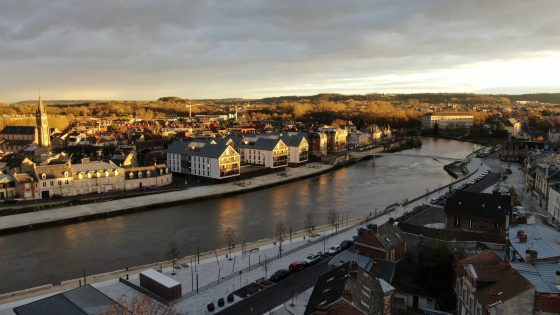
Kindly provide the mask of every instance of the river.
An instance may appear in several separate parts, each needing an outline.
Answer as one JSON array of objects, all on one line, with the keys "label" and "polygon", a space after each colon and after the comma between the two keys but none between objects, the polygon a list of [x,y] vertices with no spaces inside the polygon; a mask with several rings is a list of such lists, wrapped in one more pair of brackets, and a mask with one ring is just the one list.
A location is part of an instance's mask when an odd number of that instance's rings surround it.
[{"label": "river", "polygon": [[[399,156],[395,155],[364,161],[317,177],[243,194],[189,203],[155,210],[32,230],[0,236],[0,293],[7,292],[79,277],[85,268],[89,275],[165,260],[168,242],[173,238],[178,242],[182,256],[195,253],[197,245],[206,250],[224,246],[224,230],[228,227],[235,229],[237,242],[257,240],[273,236],[275,225],[280,221],[295,231],[303,229],[305,213],[311,213],[316,226],[326,224],[329,210],[335,210],[350,218],[372,212],[376,209],[383,209],[390,204],[425,193],[427,189],[450,183],[452,179],[443,169],[442,162],[429,158]],[[426,138],[421,148],[402,151],[408,154],[462,158],[473,151],[474,144],[460,141]]]}]

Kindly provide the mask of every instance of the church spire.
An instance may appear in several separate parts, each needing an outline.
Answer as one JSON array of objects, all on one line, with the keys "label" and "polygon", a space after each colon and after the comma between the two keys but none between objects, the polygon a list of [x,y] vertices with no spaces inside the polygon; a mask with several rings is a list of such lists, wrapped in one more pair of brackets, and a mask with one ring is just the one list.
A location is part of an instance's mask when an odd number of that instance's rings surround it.
[{"label": "church spire", "polygon": [[37,108],[37,114],[46,114],[46,112],[41,96],[39,95],[38,103]]}]

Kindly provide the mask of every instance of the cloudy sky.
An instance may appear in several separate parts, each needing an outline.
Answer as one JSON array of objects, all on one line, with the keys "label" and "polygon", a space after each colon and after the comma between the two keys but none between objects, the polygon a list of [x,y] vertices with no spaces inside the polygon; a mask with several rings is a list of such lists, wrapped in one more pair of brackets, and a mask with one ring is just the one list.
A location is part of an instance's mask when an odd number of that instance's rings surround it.
[{"label": "cloudy sky", "polygon": [[34,98],[40,90],[45,99],[153,99],[171,95],[189,98],[256,97],[283,95],[305,95],[326,92],[352,93],[389,92],[560,92],[560,3],[556,0],[471,0],[366,0],[362,1],[342,0],[253,0],[196,1],[192,0],[48,0],[1,0],[0,5],[0,100],[11,101]]}]

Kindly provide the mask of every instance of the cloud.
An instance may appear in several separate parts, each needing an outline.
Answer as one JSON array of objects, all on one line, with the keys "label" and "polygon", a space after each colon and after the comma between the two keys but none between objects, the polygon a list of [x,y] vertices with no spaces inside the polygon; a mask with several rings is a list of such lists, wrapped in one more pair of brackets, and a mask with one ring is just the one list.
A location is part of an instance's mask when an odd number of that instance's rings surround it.
[{"label": "cloud", "polygon": [[[490,90],[494,87],[505,88],[498,75],[493,81],[483,80],[486,87],[476,83],[478,71],[465,72],[463,67],[477,64],[486,67],[504,62],[514,68],[518,61],[539,58],[539,63],[557,65],[560,48],[560,32],[556,31],[560,9],[555,0],[520,1],[380,0],[336,1],[332,0],[268,1],[247,0],[231,1],[141,1],[5,0],[0,3],[0,80],[0,99],[13,100],[31,98],[40,87],[46,98],[103,98],[152,99],[166,95],[177,95],[190,98],[213,97],[253,97],[284,94],[301,94],[323,92],[363,93],[390,90],[394,92],[449,89],[466,91],[474,89]],[[523,91],[523,87],[536,88],[533,81],[524,74],[515,79],[504,77],[507,85]],[[426,81],[425,74],[438,73],[437,78]],[[542,84],[549,91],[552,84]],[[534,70],[531,75],[540,76]]]}]

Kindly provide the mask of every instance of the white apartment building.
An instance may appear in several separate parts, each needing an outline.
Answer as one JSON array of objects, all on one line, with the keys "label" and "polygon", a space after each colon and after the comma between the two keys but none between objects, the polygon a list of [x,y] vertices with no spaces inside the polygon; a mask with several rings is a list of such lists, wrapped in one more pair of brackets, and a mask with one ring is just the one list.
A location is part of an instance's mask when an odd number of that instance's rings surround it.
[{"label": "white apartment building", "polygon": [[553,184],[549,186],[547,210],[554,219],[555,222],[559,222],[560,218],[560,184],[556,183],[558,184]]},{"label": "white apartment building", "polygon": [[182,141],[175,141],[169,147],[167,153],[167,162],[172,172],[187,174],[201,177],[210,178],[218,180],[240,175],[240,156],[235,148],[235,144],[232,139],[217,138],[209,140],[195,140],[190,142]]},{"label": "white apartment building", "polygon": [[474,123],[474,116],[465,114],[453,113],[431,113],[425,114],[422,118],[422,129],[433,129],[436,123],[440,129],[468,129],[472,127]]},{"label": "white apartment building", "polygon": [[289,150],[287,145],[280,138],[256,137],[245,137],[237,144],[242,153],[241,155],[244,163],[255,165],[261,165],[270,168],[278,168],[288,166],[288,158]]}]

